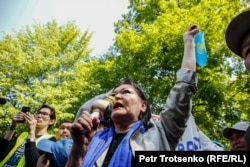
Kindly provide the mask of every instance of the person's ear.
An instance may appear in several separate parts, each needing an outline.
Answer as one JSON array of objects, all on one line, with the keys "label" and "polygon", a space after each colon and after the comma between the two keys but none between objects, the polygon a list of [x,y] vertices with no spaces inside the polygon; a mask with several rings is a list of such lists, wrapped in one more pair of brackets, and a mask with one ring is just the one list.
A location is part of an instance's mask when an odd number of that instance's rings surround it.
[{"label": "person's ear", "polygon": [[49,126],[50,125],[51,125],[55,124],[55,119],[54,119],[50,120]]},{"label": "person's ear", "polygon": [[147,104],[144,100],[141,105],[141,112],[146,112],[147,108]]}]

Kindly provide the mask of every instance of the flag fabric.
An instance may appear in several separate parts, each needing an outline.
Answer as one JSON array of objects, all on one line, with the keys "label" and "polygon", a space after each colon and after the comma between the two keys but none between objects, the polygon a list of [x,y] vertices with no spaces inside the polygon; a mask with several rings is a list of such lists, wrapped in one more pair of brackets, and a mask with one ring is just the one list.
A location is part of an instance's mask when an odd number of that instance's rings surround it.
[{"label": "flag fabric", "polygon": [[194,39],[195,45],[195,50],[196,62],[199,66],[204,67],[206,65],[207,61],[207,53],[205,43],[204,37],[204,33],[203,31],[199,31],[198,35],[197,33]]}]

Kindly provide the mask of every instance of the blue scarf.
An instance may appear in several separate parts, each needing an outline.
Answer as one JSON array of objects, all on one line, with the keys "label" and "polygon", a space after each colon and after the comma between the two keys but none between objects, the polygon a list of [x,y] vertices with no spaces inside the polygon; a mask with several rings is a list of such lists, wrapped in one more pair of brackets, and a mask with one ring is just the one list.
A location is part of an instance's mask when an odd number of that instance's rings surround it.
[{"label": "blue scarf", "polygon": [[[89,148],[84,158],[83,162],[82,167],[90,167],[94,166],[94,165],[97,160],[101,155],[109,146],[110,145],[113,138],[115,132],[113,127],[104,130],[96,134],[93,138],[89,146]],[[129,141],[131,136],[135,130],[139,128],[142,124],[142,122],[141,121],[137,121],[130,129],[126,135],[124,137],[114,153],[109,163],[109,167],[131,167],[132,161],[132,152]]]}]

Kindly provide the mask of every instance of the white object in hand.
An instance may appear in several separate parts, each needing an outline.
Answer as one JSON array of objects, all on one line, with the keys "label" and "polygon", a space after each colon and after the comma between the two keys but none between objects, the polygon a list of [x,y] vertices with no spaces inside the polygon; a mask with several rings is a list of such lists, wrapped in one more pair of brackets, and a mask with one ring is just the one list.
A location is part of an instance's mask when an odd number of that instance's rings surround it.
[{"label": "white object in hand", "polygon": [[92,120],[94,118],[99,118],[100,117],[100,113],[97,111],[95,111],[91,113]]}]

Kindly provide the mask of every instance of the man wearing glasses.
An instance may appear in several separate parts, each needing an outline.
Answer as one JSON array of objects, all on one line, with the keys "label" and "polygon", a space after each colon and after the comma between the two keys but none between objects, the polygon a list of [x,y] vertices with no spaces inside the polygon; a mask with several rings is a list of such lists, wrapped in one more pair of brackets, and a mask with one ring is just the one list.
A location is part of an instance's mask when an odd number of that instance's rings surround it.
[{"label": "man wearing glasses", "polygon": [[[48,129],[53,126],[56,120],[56,116],[55,109],[49,105],[43,104],[37,111],[33,116],[30,112],[20,112],[14,115],[12,119],[12,123],[10,127],[3,138],[0,138],[0,166],[7,167],[15,166],[22,167],[26,166],[27,167],[36,166],[38,158],[43,152],[38,151],[36,146],[38,142],[42,139],[48,139],[56,141],[56,138],[52,135],[48,134]],[[25,121],[27,124],[27,132],[22,133],[16,137],[14,135],[19,125]]]}]

